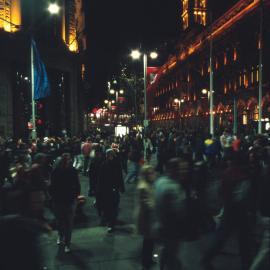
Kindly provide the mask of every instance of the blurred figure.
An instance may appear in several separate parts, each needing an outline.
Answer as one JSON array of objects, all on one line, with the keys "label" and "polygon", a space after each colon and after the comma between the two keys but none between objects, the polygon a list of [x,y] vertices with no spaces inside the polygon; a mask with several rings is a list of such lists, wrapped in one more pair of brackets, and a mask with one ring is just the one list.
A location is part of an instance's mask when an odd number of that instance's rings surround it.
[{"label": "blurred figure", "polygon": [[72,163],[70,154],[64,153],[61,158],[57,166],[53,171],[51,176],[51,180],[50,193],[52,197],[53,205],[57,222],[58,231],[59,237],[56,244],[64,243],[65,247],[65,253],[70,252],[71,237],[72,233],[73,223],[74,218],[77,204],[77,199],[80,193],[80,184],[77,170],[72,167]]},{"label": "blurred figure", "polygon": [[154,263],[152,259],[153,252],[154,246],[153,232],[154,216],[154,188],[153,184],[156,176],[153,167],[149,165],[147,165],[142,168],[141,173],[141,178],[138,184],[137,188],[138,192],[138,196],[137,223],[138,233],[143,236],[142,259],[142,263],[143,267],[150,267]]},{"label": "blurred figure", "polygon": [[5,216],[0,218],[0,270],[12,270],[25,269],[38,270],[43,269],[44,265],[42,259],[42,249],[40,243],[40,237],[43,230],[35,221],[18,216]]},{"label": "blurred figure", "polygon": [[228,168],[224,171],[222,179],[222,192],[224,208],[223,214],[221,218],[221,222],[215,234],[214,240],[204,257],[202,261],[203,265],[207,270],[212,269],[211,261],[216,257],[223,246],[233,232],[236,232],[238,237],[239,247],[242,264],[242,269],[245,270],[249,269],[250,263],[250,243],[249,239],[250,235],[250,224],[248,215],[249,197],[251,184],[250,177],[247,167],[247,160],[242,152],[231,156],[228,162]]},{"label": "blurred figure", "polygon": [[98,180],[100,173],[101,167],[104,161],[103,153],[101,148],[100,146],[96,146],[94,152],[94,158],[91,160],[89,168],[89,190],[88,195],[91,196],[95,196],[98,182]]},{"label": "blurred figure", "polygon": [[113,232],[115,225],[118,213],[118,208],[120,200],[120,196],[119,192],[123,193],[125,189],[124,188],[121,166],[118,166],[118,160],[115,160],[115,152],[111,149],[106,150],[106,158],[101,167],[100,172],[96,198],[97,200],[97,207],[100,214],[105,220],[107,224],[108,228],[108,233]]},{"label": "blurred figure", "polygon": [[169,161],[166,166],[166,175],[159,178],[155,184],[155,198],[157,218],[159,225],[159,232],[163,247],[160,260],[160,270],[164,269],[177,270],[181,269],[181,264],[178,258],[178,251],[180,239],[183,237],[186,229],[186,199],[186,193],[182,185],[185,180],[183,176],[189,171],[189,164],[186,162],[182,162],[177,157]]},{"label": "blurred figure", "polygon": [[86,177],[87,174],[88,168],[89,167],[90,155],[92,148],[92,144],[90,138],[87,138],[86,142],[83,143],[81,149],[84,161],[83,169],[83,173]]},{"label": "blurred figure", "polygon": [[142,157],[141,149],[140,149],[138,144],[134,142],[133,142],[131,146],[131,149],[129,153],[128,170],[128,172],[125,178],[125,183],[132,183],[137,181],[140,170],[140,161]]}]

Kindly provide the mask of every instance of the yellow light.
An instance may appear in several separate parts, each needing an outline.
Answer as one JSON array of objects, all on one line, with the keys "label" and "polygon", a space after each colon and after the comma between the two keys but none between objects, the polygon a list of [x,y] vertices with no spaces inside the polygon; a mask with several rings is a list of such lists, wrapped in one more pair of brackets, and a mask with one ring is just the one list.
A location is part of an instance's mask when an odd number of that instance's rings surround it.
[{"label": "yellow light", "polygon": [[121,95],[124,94],[124,90],[120,90],[119,92]]},{"label": "yellow light", "polygon": [[115,94],[115,90],[111,89],[110,92],[110,94]]},{"label": "yellow light", "polygon": [[130,55],[131,55],[131,57],[135,60],[139,59],[141,55],[141,52],[138,50],[133,50]]},{"label": "yellow light", "polygon": [[202,89],[202,94],[206,95],[208,92],[208,90],[206,89]]},{"label": "yellow light", "polygon": [[60,8],[57,3],[51,3],[50,5],[49,3],[48,9],[49,13],[53,15],[58,14],[60,10]]},{"label": "yellow light", "polygon": [[107,104],[110,102],[108,100],[104,100],[104,103]]},{"label": "yellow light", "polygon": [[150,55],[151,59],[157,59],[158,55],[157,52],[151,52]]}]

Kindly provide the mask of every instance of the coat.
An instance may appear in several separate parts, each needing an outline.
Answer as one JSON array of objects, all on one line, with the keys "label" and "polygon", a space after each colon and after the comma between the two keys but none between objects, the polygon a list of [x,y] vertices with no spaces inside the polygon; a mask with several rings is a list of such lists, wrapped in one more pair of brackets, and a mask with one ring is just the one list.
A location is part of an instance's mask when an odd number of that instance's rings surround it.
[{"label": "coat", "polygon": [[146,237],[147,237],[151,236],[153,232],[154,218],[154,187],[150,184],[144,180],[141,180],[139,183],[137,188],[138,192],[138,206],[136,210],[137,228],[138,233]]},{"label": "coat", "polygon": [[119,192],[124,192],[124,184],[122,174],[122,170],[121,165],[118,160],[119,159],[116,159],[112,160],[105,160],[101,166],[100,171],[100,173],[98,181],[96,198],[97,200],[97,207],[101,210],[108,209],[106,208],[111,208],[113,206],[118,206],[119,200]]}]

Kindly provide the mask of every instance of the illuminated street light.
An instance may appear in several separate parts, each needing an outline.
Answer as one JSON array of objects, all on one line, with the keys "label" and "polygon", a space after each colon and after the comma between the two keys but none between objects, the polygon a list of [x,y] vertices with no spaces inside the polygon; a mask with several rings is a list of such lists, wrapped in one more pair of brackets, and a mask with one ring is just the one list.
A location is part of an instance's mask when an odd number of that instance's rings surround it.
[{"label": "illuminated street light", "polygon": [[115,102],[115,100],[110,101],[112,102],[113,105]]},{"label": "illuminated street light", "polygon": [[150,58],[153,59],[157,59],[158,55],[157,52],[151,52],[150,54]]},{"label": "illuminated street light", "polygon": [[121,95],[124,94],[124,90],[121,89],[119,92]]},{"label": "illuminated street light", "polygon": [[137,50],[133,50],[131,53],[131,57],[134,59],[139,59],[141,55],[141,52]]},{"label": "illuminated street light", "polygon": [[174,101],[175,103],[179,103],[180,102],[179,99],[175,98]]},{"label": "illuminated street light", "polygon": [[206,89],[202,89],[202,94],[206,95],[208,92],[208,90]]},{"label": "illuminated street light", "polygon": [[115,90],[111,89],[110,92],[110,94],[115,94]]},{"label": "illuminated street light", "polygon": [[107,104],[110,102],[108,100],[104,100],[104,103]]},{"label": "illuminated street light", "polygon": [[184,103],[184,99],[181,99],[180,102],[183,103]]},{"label": "illuminated street light", "polygon": [[48,10],[50,14],[54,15],[59,13],[60,9],[59,5],[56,3],[52,3],[50,4],[49,5]]}]

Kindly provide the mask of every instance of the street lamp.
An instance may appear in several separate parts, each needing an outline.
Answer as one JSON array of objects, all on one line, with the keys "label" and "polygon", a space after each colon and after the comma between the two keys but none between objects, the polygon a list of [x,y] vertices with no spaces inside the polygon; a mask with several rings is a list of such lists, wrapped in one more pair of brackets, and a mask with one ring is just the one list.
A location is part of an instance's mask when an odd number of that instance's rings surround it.
[{"label": "street lamp", "polygon": [[[144,127],[146,128],[148,125],[147,105],[147,59],[147,54],[145,53],[143,53],[143,61],[144,79]],[[138,60],[142,54],[139,50],[133,50],[130,55],[134,60]],[[151,59],[157,59],[158,55],[156,52],[151,52],[149,55]]]},{"label": "street lamp", "polygon": [[115,94],[115,90],[111,89],[110,90],[110,94],[113,94],[111,95]]},{"label": "street lamp", "polygon": [[202,91],[201,91],[203,95],[205,95],[209,92],[208,91],[207,89],[202,89]]},{"label": "street lamp", "polygon": [[121,95],[124,94],[124,90],[121,89],[119,92]]},{"label": "street lamp", "polygon": [[59,13],[60,9],[59,5],[56,3],[50,3],[48,7],[48,10],[50,14],[54,15]]},{"label": "street lamp", "polygon": [[107,104],[110,102],[108,100],[104,100],[104,103]]},{"label": "street lamp", "polygon": [[131,53],[131,55],[132,59],[136,60],[140,58],[141,54],[141,52],[137,50],[133,50]]},{"label": "street lamp", "polygon": [[[36,117],[35,98],[34,99],[35,92],[35,85],[34,81],[35,76],[34,71],[35,73],[34,64],[34,51],[32,41],[32,36],[31,39],[31,94],[32,112],[32,126],[33,126],[31,135],[32,139],[36,139],[37,138],[36,123]],[[52,3],[48,5],[48,10],[51,15],[55,15],[59,13],[60,9],[60,8],[57,3]]]}]

